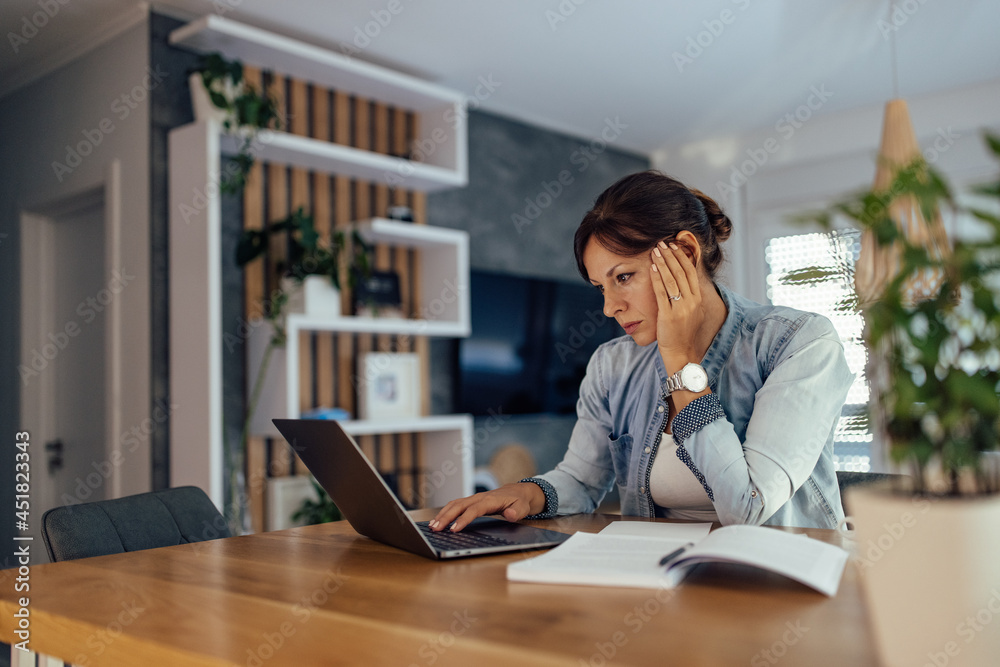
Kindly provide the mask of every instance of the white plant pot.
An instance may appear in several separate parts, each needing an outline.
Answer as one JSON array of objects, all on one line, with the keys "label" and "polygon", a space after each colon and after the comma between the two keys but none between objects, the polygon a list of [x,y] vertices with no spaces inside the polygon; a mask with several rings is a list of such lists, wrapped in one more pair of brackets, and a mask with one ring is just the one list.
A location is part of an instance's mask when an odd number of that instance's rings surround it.
[{"label": "white plant pot", "polygon": [[881,663],[886,666],[993,667],[1000,665],[1000,496],[973,499],[931,498],[894,494],[877,487],[852,487],[845,491],[846,508],[854,520],[857,544],[857,560]]},{"label": "white plant pot", "polygon": [[297,313],[330,318],[340,317],[342,313],[340,290],[333,286],[327,276],[309,275],[301,283],[291,278],[282,278],[281,284],[282,290],[289,296],[285,308],[287,313]]},{"label": "white plant pot", "polygon": [[226,111],[215,106],[212,102],[207,91],[204,86],[200,73],[192,73],[189,77],[189,87],[195,121],[204,121],[213,120],[221,124],[226,119],[227,115]]}]

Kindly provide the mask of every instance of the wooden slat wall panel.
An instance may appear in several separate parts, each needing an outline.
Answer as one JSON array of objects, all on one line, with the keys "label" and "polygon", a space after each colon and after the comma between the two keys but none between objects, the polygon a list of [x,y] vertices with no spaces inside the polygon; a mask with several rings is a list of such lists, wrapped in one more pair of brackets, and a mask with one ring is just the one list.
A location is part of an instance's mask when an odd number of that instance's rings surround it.
[{"label": "wooden slat wall panel", "polygon": [[[313,343],[315,336],[310,332],[301,332],[299,336],[299,381],[300,411],[306,411],[317,405],[313,394],[315,362],[313,356]],[[288,83],[289,95],[287,111],[290,133],[301,136],[310,136],[310,112],[308,98],[308,87],[305,82],[292,79]],[[292,167],[290,171],[291,200],[289,210],[293,212],[301,208],[306,212],[316,212],[311,197],[309,171],[303,168]],[[292,471],[300,474],[307,471],[297,454],[289,448],[283,449],[293,461]]]},{"label": "wooden slat wall panel", "polygon": [[[397,468],[401,471],[399,478],[399,492],[404,501],[412,503],[418,486],[415,468],[418,458],[416,453],[417,443],[413,434],[399,434],[396,438],[396,446],[394,450]],[[402,299],[407,309],[406,315],[415,318],[418,314],[412,285],[410,256],[413,252],[406,248],[396,248],[393,262],[400,274],[400,286]],[[402,156],[408,152],[410,139],[408,114],[404,110],[393,107],[390,111],[391,143],[389,148],[391,155]],[[390,194],[392,204],[402,206],[410,205],[408,191],[395,187]],[[413,352],[412,336],[398,336],[396,349],[400,352]]]},{"label": "wooden slat wall panel", "polygon": [[[248,440],[245,465],[247,485],[246,491],[252,531],[259,532],[264,529],[264,497],[267,463],[265,438],[250,436]],[[264,198],[264,169],[262,163],[256,162],[249,172],[243,194],[244,217],[243,222],[244,228],[261,229],[265,223]],[[247,322],[254,322],[264,315],[265,301],[268,294],[265,275],[266,267],[263,262],[258,261],[244,267],[244,296]],[[262,74],[258,68],[244,67],[244,75],[246,82],[258,90],[263,88]],[[252,383],[255,379],[247,377],[247,384]]]},{"label": "wooden slat wall panel", "polygon": [[[372,149],[370,138],[371,123],[369,102],[361,98],[353,98],[353,138],[352,145],[357,148],[368,150]],[[353,211],[355,220],[362,220],[372,216],[371,185],[368,181],[353,179]],[[366,354],[374,350],[374,337],[369,334],[357,334],[357,356],[356,360],[357,368],[350,371],[362,376],[358,369],[363,362]],[[378,465],[374,436],[369,435],[358,438],[359,443],[366,456]]]},{"label": "wooden slat wall panel", "polygon": [[[416,223],[426,223],[426,200],[423,194],[343,176],[333,176],[282,165],[255,165],[244,193],[245,227],[257,227],[280,220],[299,207],[312,214],[321,237],[329,240],[331,229],[347,229],[352,221],[385,215],[390,204],[411,206]],[[419,121],[413,113],[268,72],[262,73],[245,67],[247,79],[277,98],[284,128],[293,133],[385,154],[407,155]],[[429,346],[426,337],[338,333],[304,333],[300,340],[300,409],[337,406],[357,415],[358,365],[367,351],[417,352],[421,359],[424,415],[429,413]],[[422,438],[417,434],[362,436],[359,443],[380,471],[396,474],[401,499],[408,503],[416,501],[422,465]],[[306,473],[305,467],[283,442],[253,438],[247,458],[247,479],[260,481],[249,490],[253,530],[262,530],[264,513],[263,482],[266,477]],[[410,316],[419,316],[418,254],[408,248],[380,245],[375,248],[375,267],[399,273],[404,312]],[[248,315],[259,310],[265,296],[278,286],[278,266],[287,253],[287,238],[275,237],[269,243],[266,262],[247,268],[245,290]],[[345,312],[351,312],[351,300],[346,273],[341,276]]]},{"label": "wooden slat wall panel", "polygon": [[[266,169],[266,179],[267,223],[274,223],[289,216],[289,174],[286,166],[268,163]],[[269,290],[274,291],[280,287],[280,272],[279,267],[287,258],[287,238],[279,234],[270,236],[267,255],[267,276]],[[289,448],[278,441],[271,441],[268,448],[268,476],[284,476],[290,474],[292,466]],[[268,93],[277,100],[283,122],[282,126],[288,130],[288,113],[285,77],[275,73],[265,72],[265,83]]]},{"label": "wooden slat wall panel", "polygon": [[[421,378],[420,387],[429,389],[430,385],[429,358],[429,340],[425,337],[417,337],[414,349],[420,358]],[[413,192],[410,199],[415,223],[420,224],[426,224],[426,194],[422,192]],[[424,290],[418,279],[421,258],[415,254],[412,261],[412,268],[414,272],[414,293],[419,294]],[[421,414],[430,414],[430,390],[421,391]],[[408,114],[409,121],[408,125],[411,129],[411,136],[417,136],[419,132],[419,118],[414,114]]]},{"label": "wooden slat wall panel", "polygon": [[289,131],[293,134],[301,136],[310,136],[310,110],[308,101],[309,87],[306,82],[294,79],[288,79],[289,101],[287,113],[289,127]]},{"label": "wooden slat wall panel", "polygon": [[[316,399],[317,406],[332,407],[336,404],[334,369],[334,334],[325,332],[315,334],[315,374],[317,394]],[[317,231],[321,238],[329,239],[333,224],[332,181],[326,173],[315,172],[313,176],[313,212]],[[330,91],[315,86],[312,90],[312,137],[329,142],[332,134],[331,121]]]},{"label": "wooden slat wall panel", "polygon": [[[388,154],[390,147],[390,126],[389,109],[385,104],[377,103],[373,105],[373,134],[374,144],[371,148],[377,153]],[[396,468],[397,462],[393,445],[395,435],[377,435],[377,454],[376,465],[379,470],[396,472],[398,482],[403,477]],[[389,204],[389,188],[384,182],[377,182],[374,187],[373,197],[374,213],[378,216],[386,216]],[[375,250],[375,265],[377,270],[391,270],[395,268],[392,261],[394,249],[384,244],[379,244]],[[393,336],[386,334],[376,336],[376,349],[381,352],[394,351]]]},{"label": "wooden slat wall panel", "polygon": [[[355,391],[352,381],[355,364],[355,336],[348,333],[337,333],[336,338],[336,349],[337,369],[336,376],[338,404],[352,414],[356,413]],[[346,93],[334,92],[333,139],[335,143],[350,144],[352,112],[350,98]],[[334,220],[337,228],[347,228],[352,220],[352,198],[351,179],[345,176],[334,176],[335,193],[334,198]],[[351,306],[349,290],[344,289],[342,293],[342,312],[348,312]],[[346,266],[341,272],[341,285],[347,286]]]},{"label": "wooden slat wall panel", "polygon": [[[417,353],[420,360],[421,374],[421,414],[430,414],[430,380],[429,365],[430,361],[429,340],[425,337],[418,337],[412,340],[413,351]],[[428,305],[420,303],[419,295],[423,292],[419,279],[420,257],[418,253],[410,252],[410,270],[413,308],[414,317],[421,313],[421,307]],[[426,193],[413,191],[408,193],[408,204],[412,209],[415,224],[426,224]],[[417,434],[415,444],[411,449],[413,457],[412,468],[417,471],[425,470],[423,454],[425,449],[423,434]],[[408,112],[406,116],[406,145],[409,146],[419,133],[419,118],[416,114]],[[419,480],[423,472],[416,472],[413,482],[419,486]]]},{"label": "wooden slat wall panel", "polygon": [[[245,229],[261,229],[265,223],[263,192],[263,166],[258,162],[251,168],[243,194],[244,216],[243,224]],[[254,262],[244,268],[244,293],[248,321],[263,314],[262,300],[266,293],[265,265],[261,262]],[[243,71],[247,82],[259,90],[262,86],[261,73],[258,69],[247,67]]]}]

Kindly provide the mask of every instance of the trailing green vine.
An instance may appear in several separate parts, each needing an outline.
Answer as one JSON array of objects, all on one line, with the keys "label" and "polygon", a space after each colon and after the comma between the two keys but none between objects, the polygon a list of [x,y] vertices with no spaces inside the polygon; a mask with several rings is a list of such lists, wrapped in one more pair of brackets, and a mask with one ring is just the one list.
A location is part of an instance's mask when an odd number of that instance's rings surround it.
[{"label": "trailing green vine", "polygon": [[252,148],[260,130],[272,129],[277,130],[282,127],[277,100],[269,94],[259,92],[244,79],[242,62],[226,60],[217,52],[204,57],[198,73],[213,105],[227,114],[222,124],[225,131],[240,136],[242,141],[238,154],[230,159],[234,165],[232,177],[224,179],[219,188],[224,192],[237,193],[243,189],[247,176],[255,161]]},{"label": "trailing green vine", "polygon": [[[279,263],[278,269],[283,275],[301,283],[308,275],[318,275],[328,278],[333,286],[339,289],[342,262],[349,257],[350,263],[347,272],[349,286],[353,287],[357,276],[368,276],[372,268],[372,248],[354,227],[349,233],[343,230],[333,230],[329,242],[324,241],[316,231],[313,217],[300,207],[289,216],[262,229],[247,229],[241,234],[235,253],[235,261],[238,267],[243,268],[266,253],[271,236],[277,234],[284,235],[288,243],[288,258]],[[265,349],[261,363],[253,383],[246,409],[239,447],[230,453],[230,481],[233,489],[239,488],[239,472],[243,469],[243,455],[247,450],[251,425],[274,350],[285,346],[287,341],[285,307],[288,301],[288,294],[280,289],[274,291],[272,299],[267,305],[265,317],[272,326],[272,334]],[[319,499],[305,501],[292,518],[296,520],[303,517],[310,524],[340,519],[339,511],[326,494],[315,484]],[[231,517],[242,517],[242,508],[234,492],[230,510]]]}]

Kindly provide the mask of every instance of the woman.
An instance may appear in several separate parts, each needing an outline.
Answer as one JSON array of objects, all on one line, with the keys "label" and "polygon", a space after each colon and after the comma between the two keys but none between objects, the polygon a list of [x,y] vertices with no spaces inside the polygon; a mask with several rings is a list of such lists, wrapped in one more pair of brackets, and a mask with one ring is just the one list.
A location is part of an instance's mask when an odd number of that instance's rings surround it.
[{"label": "woman", "polygon": [[756,304],[715,283],[714,276],[723,258],[720,243],[731,235],[732,224],[712,199],[659,172],[647,171],[622,178],[600,195],[575,234],[574,247],[579,272],[604,295],[604,314],[617,320],[627,335],[599,346],[589,363],[577,407],[578,416],[564,460],[551,472],[446,504],[431,523],[432,529],[459,531],[477,516],[499,514],[510,520],[594,511],[613,483],[619,486],[622,514],[720,521],[724,524],[768,524],[834,528],[844,516],[832,459],[835,428],[853,376],[847,366],[841,341],[828,319],[812,313]]}]

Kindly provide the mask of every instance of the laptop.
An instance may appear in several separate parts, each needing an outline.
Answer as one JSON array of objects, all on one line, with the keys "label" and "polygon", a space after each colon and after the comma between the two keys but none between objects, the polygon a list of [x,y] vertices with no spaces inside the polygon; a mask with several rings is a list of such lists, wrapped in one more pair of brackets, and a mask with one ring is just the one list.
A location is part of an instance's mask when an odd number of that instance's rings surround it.
[{"label": "laptop", "polygon": [[559,544],[569,538],[567,534],[488,517],[477,518],[459,533],[446,530],[434,533],[425,522],[415,522],[350,435],[346,433],[338,422],[331,420],[273,419],[275,425],[355,530],[359,533],[380,542],[432,559],[447,559],[551,547]]}]

